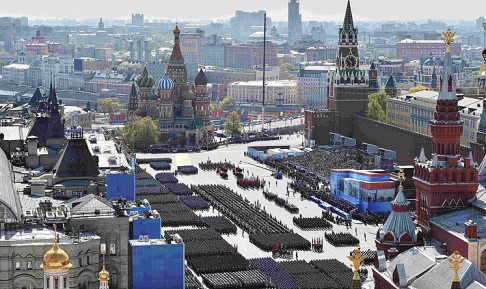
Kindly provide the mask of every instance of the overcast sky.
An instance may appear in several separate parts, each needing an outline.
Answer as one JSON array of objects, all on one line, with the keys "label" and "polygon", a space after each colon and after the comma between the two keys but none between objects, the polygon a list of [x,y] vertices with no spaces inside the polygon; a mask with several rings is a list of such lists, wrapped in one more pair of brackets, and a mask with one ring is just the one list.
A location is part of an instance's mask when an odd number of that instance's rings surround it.
[{"label": "overcast sky", "polygon": [[[147,19],[169,19],[173,20],[204,19],[229,19],[236,10],[252,11],[267,10],[267,16],[277,21],[286,21],[287,15],[287,0],[134,0],[130,1],[122,0],[32,0],[15,1],[1,0],[0,15],[5,16],[27,16],[32,19],[47,18],[73,18],[80,19],[93,18],[128,19],[132,13],[144,13]],[[477,19],[483,11],[486,15],[484,0],[465,0],[455,1],[451,4],[444,0],[351,0],[352,10],[356,20],[380,20],[455,19],[470,20]],[[342,21],[346,6],[346,0],[301,0],[301,12],[304,21],[312,20],[329,21]]]}]

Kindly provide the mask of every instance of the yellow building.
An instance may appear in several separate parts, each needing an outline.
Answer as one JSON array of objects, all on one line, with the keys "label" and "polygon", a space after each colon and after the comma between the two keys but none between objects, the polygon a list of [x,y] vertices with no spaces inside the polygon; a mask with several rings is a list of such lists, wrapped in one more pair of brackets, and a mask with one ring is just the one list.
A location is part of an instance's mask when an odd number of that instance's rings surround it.
[{"label": "yellow building", "polygon": [[[433,118],[439,92],[435,91],[421,91],[419,92],[406,94],[387,99],[386,123],[408,130],[429,136],[431,136],[429,125],[430,120]],[[478,99],[458,96],[461,118],[464,122],[464,129],[460,144],[468,146],[471,141],[475,142],[480,119],[483,109],[483,99]]]}]

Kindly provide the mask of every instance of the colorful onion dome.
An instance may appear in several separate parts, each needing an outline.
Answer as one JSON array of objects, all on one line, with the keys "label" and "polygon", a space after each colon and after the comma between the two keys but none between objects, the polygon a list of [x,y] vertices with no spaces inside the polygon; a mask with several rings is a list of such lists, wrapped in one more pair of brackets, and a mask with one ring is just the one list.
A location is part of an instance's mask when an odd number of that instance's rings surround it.
[{"label": "colorful onion dome", "polygon": [[145,67],[141,75],[137,78],[136,82],[139,87],[142,88],[149,88],[153,87],[154,83],[155,83],[154,79],[148,72],[146,67]]},{"label": "colorful onion dome", "polygon": [[161,78],[158,83],[158,90],[163,91],[168,91],[173,89],[174,87],[174,83],[172,79],[166,74]]},{"label": "colorful onion dome", "polygon": [[202,68],[201,68],[197,76],[196,77],[194,82],[196,86],[206,86],[208,84],[208,80]]}]

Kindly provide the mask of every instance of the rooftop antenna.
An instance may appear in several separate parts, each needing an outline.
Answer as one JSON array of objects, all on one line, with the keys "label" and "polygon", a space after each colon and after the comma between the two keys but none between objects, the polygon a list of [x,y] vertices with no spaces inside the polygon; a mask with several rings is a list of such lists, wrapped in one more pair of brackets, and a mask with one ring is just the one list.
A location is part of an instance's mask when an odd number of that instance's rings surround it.
[{"label": "rooftop antenna", "polygon": [[262,132],[264,131],[265,121],[265,87],[266,81],[265,77],[266,67],[266,11],[264,14],[264,32],[263,51],[263,80],[262,90],[263,88],[262,95],[262,120],[263,118],[262,125]]}]

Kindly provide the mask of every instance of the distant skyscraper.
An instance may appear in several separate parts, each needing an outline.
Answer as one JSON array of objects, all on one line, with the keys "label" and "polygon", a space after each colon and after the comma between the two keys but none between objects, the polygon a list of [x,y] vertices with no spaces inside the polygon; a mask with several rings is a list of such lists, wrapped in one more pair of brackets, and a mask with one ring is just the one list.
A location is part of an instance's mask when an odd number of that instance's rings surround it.
[{"label": "distant skyscraper", "polygon": [[292,43],[300,38],[301,38],[302,32],[302,18],[300,14],[300,4],[299,0],[290,0],[288,6],[288,33],[289,43],[293,44]]},{"label": "distant skyscraper", "polygon": [[144,27],[144,14],[132,14],[132,23],[130,23],[134,26]]},{"label": "distant skyscraper", "polygon": [[101,17],[100,20],[98,24],[98,30],[104,30],[105,27],[103,21]]}]

